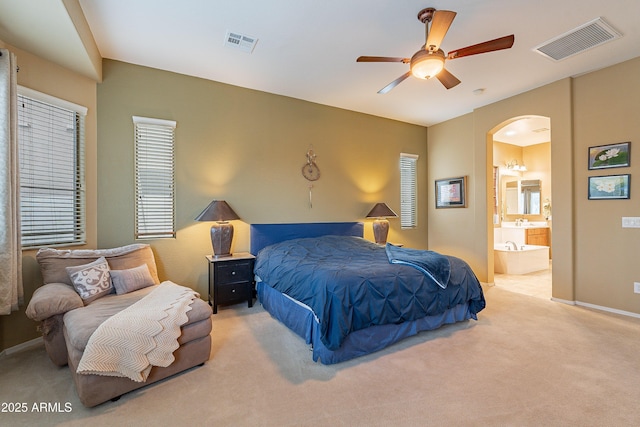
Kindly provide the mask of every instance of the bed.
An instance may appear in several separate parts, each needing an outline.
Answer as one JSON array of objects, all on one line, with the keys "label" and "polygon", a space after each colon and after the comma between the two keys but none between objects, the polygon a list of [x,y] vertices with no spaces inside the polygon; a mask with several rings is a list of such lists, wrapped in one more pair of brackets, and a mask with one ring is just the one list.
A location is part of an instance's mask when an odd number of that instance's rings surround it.
[{"label": "bed", "polygon": [[400,340],[426,330],[433,330],[444,325],[478,318],[476,314],[485,307],[485,299],[479,281],[466,262],[459,258],[390,245],[380,246],[363,238],[363,224],[358,222],[334,223],[266,224],[251,224],[251,252],[257,257],[255,267],[257,297],[265,310],[305,340],[312,348],[313,360],[325,364],[333,364],[378,351]]}]

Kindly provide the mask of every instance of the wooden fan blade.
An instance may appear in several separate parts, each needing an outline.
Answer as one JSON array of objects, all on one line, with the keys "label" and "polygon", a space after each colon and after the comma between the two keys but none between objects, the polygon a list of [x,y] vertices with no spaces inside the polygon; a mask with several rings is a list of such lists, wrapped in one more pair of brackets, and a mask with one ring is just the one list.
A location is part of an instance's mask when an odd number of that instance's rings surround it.
[{"label": "wooden fan blade", "polygon": [[510,48],[513,46],[515,38],[513,34],[512,35],[503,37],[477,44],[449,52],[447,56],[448,59],[452,59],[495,51]]},{"label": "wooden fan blade", "polygon": [[425,49],[435,51],[439,49],[444,38],[456,15],[456,12],[443,10],[435,10],[433,18],[426,42]]},{"label": "wooden fan blade", "polygon": [[361,56],[357,58],[357,62],[397,62],[408,63],[410,62],[410,58],[391,57],[369,56]]},{"label": "wooden fan blade", "polygon": [[385,94],[402,82],[406,79],[407,79],[411,74],[410,70],[377,92],[380,94]]},{"label": "wooden fan blade", "polygon": [[447,70],[443,68],[435,77],[444,85],[446,89],[450,89],[458,85],[458,84],[462,82]]}]

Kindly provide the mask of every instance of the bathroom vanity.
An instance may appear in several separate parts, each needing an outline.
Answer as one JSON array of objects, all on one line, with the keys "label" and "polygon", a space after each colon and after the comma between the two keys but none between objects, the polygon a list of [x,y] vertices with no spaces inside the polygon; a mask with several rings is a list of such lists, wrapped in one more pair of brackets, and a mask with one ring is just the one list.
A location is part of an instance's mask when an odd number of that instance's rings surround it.
[{"label": "bathroom vanity", "polygon": [[534,227],[529,228],[525,228],[525,244],[530,245],[546,246],[550,246],[549,237],[549,227]]},{"label": "bathroom vanity", "polygon": [[529,245],[550,246],[549,231],[549,227],[546,222],[523,222],[522,225],[518,225],[514,222],[503,222],[500,228],[496,229],[500,235],[495,235],[495,242],[503,242],[512,241],[519,245]]}]

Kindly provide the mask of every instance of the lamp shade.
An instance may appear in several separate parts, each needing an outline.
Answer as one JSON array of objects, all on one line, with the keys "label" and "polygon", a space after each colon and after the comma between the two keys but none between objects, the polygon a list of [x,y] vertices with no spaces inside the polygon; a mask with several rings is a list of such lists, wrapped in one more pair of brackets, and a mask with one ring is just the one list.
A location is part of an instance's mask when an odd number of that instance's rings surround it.
[{"label": "lamp shade", "polygon": [[368,218],[378,218],[393,217],[397,217],[397,214],[384,203],[377,203],[366,216]]},{"label": "lamp shade", "polygon": [[241,219],[225,201],[213,200],[196,218],[197,221],[215,221],[211,228],[211,238],[213,251],[215,257],[223,257],[231,255],[231,245],[233,238],[234,230],[233,225],[226,221]]},{"label": "lamp shade", "polygon": [[212,221],[221,222],[241,219],[228,204],[223,200],[213,200],[195,219],[198,221]]}]

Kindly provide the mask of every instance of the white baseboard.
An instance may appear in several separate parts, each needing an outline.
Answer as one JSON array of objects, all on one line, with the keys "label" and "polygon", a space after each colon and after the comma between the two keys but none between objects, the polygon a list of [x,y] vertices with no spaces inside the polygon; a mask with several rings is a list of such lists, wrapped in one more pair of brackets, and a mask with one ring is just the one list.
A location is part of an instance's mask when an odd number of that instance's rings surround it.
[{"label": "white baseboard", "polygon": [[562,299],[552,297],[551,299],[552,301],[576,306],[580,306],[598,310],[612,313],[636,318],[640,318],[640,314],[638,313],[630,312],[593,304],[577,301],[564,300]]},{"label": "white baseboard", "polygon": [[608,312],[636,318],[640,318],[640,314],[638,313],[630,312],[616,309],[597,305],[592,304],[578,301],[575,301],[575,305],[581,306]]},{"label": "white baseboard", "polygon": [[43,337],[38,337],[26,342],[17,345],[6,349],[0,352],[0,357],[9,356],[15,353],[25,350],[37,347],[43,345]]},{"label": "white baseboard", "polygon": [[551,297],[551,301],[557,302],[569,305],[576,305],[576,303],[575,301],[567,300]]}]

